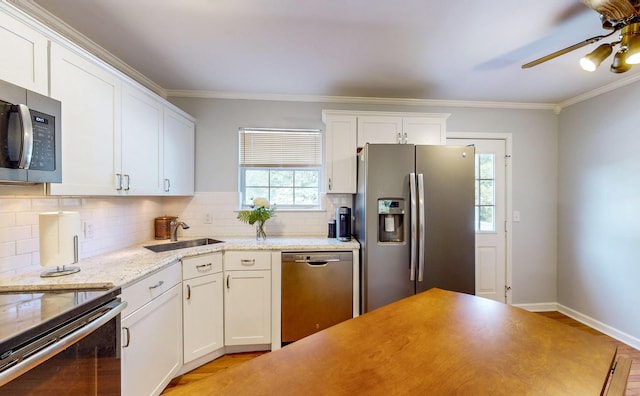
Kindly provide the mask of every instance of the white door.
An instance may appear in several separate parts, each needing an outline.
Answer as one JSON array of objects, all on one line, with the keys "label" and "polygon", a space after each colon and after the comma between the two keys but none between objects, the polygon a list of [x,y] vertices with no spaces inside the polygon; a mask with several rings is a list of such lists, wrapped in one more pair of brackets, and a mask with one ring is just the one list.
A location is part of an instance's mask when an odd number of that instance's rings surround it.
[{"label": "white door", "polygon": [[446,140],[449,145],[474,145],[476,149],[476,243],[476,295],[504,303],[508,302],[509,288],[507,258],[507,184],[506,171],[507,167],[506,144],[505,139],[463,139],[451,138]]}]

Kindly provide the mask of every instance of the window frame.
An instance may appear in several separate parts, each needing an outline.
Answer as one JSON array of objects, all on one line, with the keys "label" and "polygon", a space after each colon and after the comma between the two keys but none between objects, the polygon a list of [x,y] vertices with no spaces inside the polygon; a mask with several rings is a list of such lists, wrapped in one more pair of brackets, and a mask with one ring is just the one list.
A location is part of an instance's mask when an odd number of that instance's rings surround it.
[{"label": "window frame", "polygon": [[[257,186],[268,190],[266,196],[260,195],[260,197],[267,198],[272,205],[276,205],[279,210],[301,211],[322,210],[322,195],[324,186],[323,182],[324,166],[324,134],[322,130],[318,129],[297,129],[275,128],[238,128],[238,145],[239,149],[238,166],[238,179],[239,207],[241,210],[253,207],[250,202],[257,197],[247,197],[247,171],[254,170],[264,170],[268,172],[268,180],[265,186]],[[243,164],[243,133],[283,133],[304,134],[308,133],[316,136],[309,139],[317,139],[314,147],[315,159],[307,164],[302,163],[291,164],[285,163],[275,164],[277,163],[261,164],[259,163]],[[304,189],[311,188],[317,190],[317,203],[313,204],[295,204],[295,199],[296,189]],[[292,184],[290,187],[274,186],[272,182],[271,171],[285,170],[294,172],[292,179]],[[318,182],[312,187],[303,186],[296,187],[296,172],[304,172],[310,171],[315,173]],[[293,204],[283,204],[273,200],[272,195],[272,190],[278,188],[292,188],[292,194]],[[280,157],[280,152],[273,157]]]}]

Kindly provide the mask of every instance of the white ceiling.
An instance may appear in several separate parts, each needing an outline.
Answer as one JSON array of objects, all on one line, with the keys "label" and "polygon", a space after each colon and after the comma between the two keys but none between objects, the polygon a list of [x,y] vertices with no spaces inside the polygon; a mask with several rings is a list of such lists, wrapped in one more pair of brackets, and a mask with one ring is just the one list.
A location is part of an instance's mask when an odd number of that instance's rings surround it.
[{"label": "white ceiling", "polygon": [[521,69],[522,64],[590,37],[604,33],[598,14],[576,0],[445,0],[93,0],[16,0],[35,2],[116,56],[166,90],[193,90],[217,93],[396,98],[557,104],[608,85],[638,79],[640,66],[624,74],[609,73],[610,58],[594,73],[583,72],[578,65],[579,58],[598,46],[593,44],[531,69]]}]

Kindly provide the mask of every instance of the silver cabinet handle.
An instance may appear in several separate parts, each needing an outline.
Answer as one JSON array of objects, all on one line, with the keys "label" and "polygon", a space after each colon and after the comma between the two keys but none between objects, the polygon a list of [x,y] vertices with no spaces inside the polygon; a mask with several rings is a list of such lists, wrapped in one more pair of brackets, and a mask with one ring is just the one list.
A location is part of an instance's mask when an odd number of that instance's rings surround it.
[{"label": "silver cabinet handle", "polygon": [[170,190],[170,179],[164,179],[164,190],[165,192],[169,192]]},{"label": "silver cabinet handle", "polygon": [[122,186],[122,176],[120,173],[116,173],[117,182],[116,183],[116,189],[117,191],[121,191],[123,189]]},{"label": "silver cabinet handle", "polygon": [[208,263],[206,264],[196,265],[196,268],[198,272],[206,272],[211,270],[212,268],[212,263]]},{"label": "silver cabinet handle", "polygon": [[241,259],[241,265],[255,265],[255,259]]},{"label": "silver cabinet handle", "polygon": [[159,281],[154,285],[153,286],[149,286],[149,288],[150,290],[155,289],[163,285],[164,283],[165,282],[161,280]]},{"label": "silver cabinet handle", "polygon": [[130,331],[128,327],[124,327],[122,328],[123,334],[123,339],[126,333],[126,343],[123,342],[123,348],[129,347],[130,343]]},{"label": "silver cabinet handle", "polygon": [[130,176],[129,174],[125,174],[123,175],[126,180],[126,187],[124,187],[125,192],[130,190]]},{"label": "silver cabinet handle", "polygon": [[227,275],[226,282],[226,286],[228,290],[230,287],[230,275]]},{"label": "silver cabinet handle", "polygon": [[331,191],[332,189],[332,178],[329,178],[328,181],[328,190]]},{"label": "silver cabinet handle", "polygon": [[190,285],[187,284],[186,286],[187,288],[187,295],[186,299],[189,300],[191,299],[191,290]]},{"label": "silver cabinet handle", "polygon": [[397,143],[400,144],[402,143],[402,137],[401,132],[398,132],[397,135]]}]

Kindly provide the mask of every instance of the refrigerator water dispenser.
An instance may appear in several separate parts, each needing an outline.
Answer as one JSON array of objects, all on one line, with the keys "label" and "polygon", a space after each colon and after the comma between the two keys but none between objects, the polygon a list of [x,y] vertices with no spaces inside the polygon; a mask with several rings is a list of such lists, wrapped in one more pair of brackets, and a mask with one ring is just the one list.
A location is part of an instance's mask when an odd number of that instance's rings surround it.
[{"label": "refrigerator water dispenser", "polygon": [[378,199],[378,242],[385,243],[400,243],[404,242],[404,223],[405,203],[403,199]]}]

